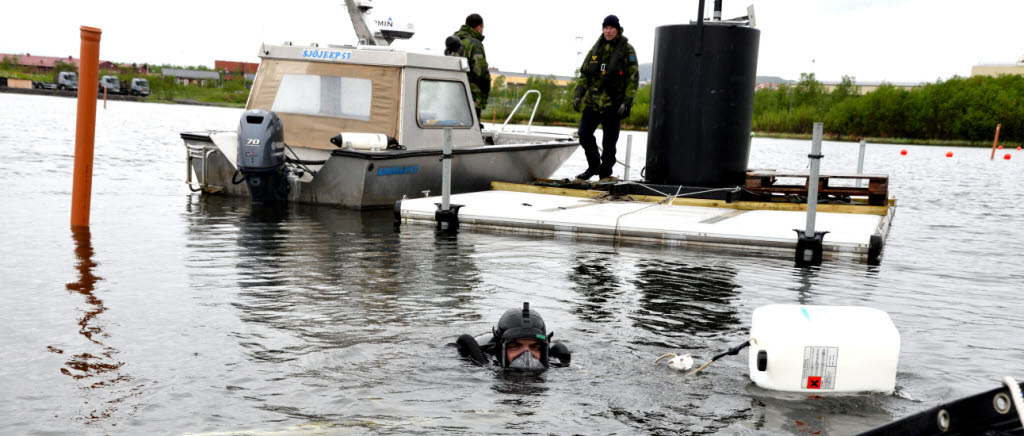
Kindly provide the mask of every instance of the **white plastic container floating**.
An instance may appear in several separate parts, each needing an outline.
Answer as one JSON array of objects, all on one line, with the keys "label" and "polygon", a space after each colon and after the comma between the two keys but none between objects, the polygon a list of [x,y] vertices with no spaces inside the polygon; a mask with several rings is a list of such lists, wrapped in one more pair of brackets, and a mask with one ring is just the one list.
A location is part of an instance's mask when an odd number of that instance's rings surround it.
[{"label": "white plastic container floating", "polygon": [[768,305],[753,310],[751,333],[752,341],[749,354],[750,379],[761,388],[781,391],[811,393],[893,392],[900,349],[899,333],[886,312],[868,307],[837,306]]}]

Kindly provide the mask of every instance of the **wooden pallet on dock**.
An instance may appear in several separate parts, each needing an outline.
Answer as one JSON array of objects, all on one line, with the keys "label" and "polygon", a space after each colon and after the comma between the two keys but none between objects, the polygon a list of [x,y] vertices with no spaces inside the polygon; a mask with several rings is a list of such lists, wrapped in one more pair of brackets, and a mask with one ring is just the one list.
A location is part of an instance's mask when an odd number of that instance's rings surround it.
[{"label": "wooden pallet on dock", "polygon": [[[819,194],[840,196],[859,197],[866,197],[870,205],[881,206],[887,204],[888,194],[888,175],[876,174],[819,174],[818,189]],[[765,194],[794,194],[807,196],[809,173],[785,172],[779,172],[767,170],[747,171],[745,185],[746,190],[756,193]],[[830,186],[830,180],[868,180],[868,187],[844,186]],[[804,185],[783,185],[777,184],[778,178],[804,178]]]}]

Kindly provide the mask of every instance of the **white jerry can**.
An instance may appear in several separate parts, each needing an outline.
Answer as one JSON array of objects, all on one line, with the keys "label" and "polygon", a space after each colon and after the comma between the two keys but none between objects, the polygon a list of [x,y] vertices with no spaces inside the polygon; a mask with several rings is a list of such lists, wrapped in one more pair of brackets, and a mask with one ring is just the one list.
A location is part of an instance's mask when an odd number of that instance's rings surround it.
[{"label": "white jerry can", "polygon": [[769,305],[755,309],[752,316],[749,367],[751,380],[762,388],[781,391],[815,393],[894,392],[901,337],[888,314],[881,310],[865,307],[835,306]]}]

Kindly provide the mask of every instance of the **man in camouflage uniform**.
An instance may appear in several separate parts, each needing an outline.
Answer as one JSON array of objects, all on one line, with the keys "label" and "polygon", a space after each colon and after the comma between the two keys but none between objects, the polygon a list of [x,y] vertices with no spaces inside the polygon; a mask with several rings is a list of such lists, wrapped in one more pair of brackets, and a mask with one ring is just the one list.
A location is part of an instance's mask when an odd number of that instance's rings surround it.
[{"label": "man in camouflage uniform", "polygon": [[482,109],[486,106],[491,85],[491,79],[482,42],[484,38],[483,31],[484,26],[482,17],[475,13],[468,16],[465,23],[454,35],[461,41],[462,47],[461,53],[455,52],[450,54],[467,57],[470,69],[467,73],[478,121],[480,120]]},{"label": "man in camouflage uniform", "polygon": [[[579,141],[585,152],[588,164],[587,170],[576,177],[582,180],[588,180],[596,174],[604,181],[609,181],[615,164],[616,145],[619,134],[621,120],[629,115],[639,81],[637,60],[635,51],[622,34],[622,28],[616,15],[610,15],[604,19],[602,36],[587,54],[580,69],[580,74],[574,94],[573,105],[576,111],[583,109],[578,131]],[[594,133],[599,123],[603,129],[603,153],[599,154]]]}]

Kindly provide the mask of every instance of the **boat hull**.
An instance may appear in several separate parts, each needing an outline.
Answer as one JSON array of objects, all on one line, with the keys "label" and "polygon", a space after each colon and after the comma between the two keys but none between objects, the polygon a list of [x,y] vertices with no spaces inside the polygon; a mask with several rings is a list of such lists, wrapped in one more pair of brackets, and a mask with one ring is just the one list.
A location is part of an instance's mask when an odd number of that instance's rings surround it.
[{"label": "boat hull", "polygon": [[[354,208],[377,208],[392,207],[397,200],[440,194],[442,175],[441,149],[372,151],[340,150],[333,151],[301,150],[298,156],[304,160],[327,160],[321,165],[304,165],[316,175],[299,166],[300,173],[290,177],[291,189],[289,201],[314,204],[326,204]],[[467,147],[454,150],[452,162],[452,193],[472,192],[489,189],[491,181],[524,183],[540,178],[550,177],[578,148],[578,142],[555,141],[545,143]],[[183,133],[182,137],[190,153],[189,172],[197,177],[192,189],[243,196],[249,196],[245,183],[234,184],[232,179],[239,179],[233,157],[236,153],[237,141],[230,132],[209,132],[205,133]]]}]

